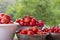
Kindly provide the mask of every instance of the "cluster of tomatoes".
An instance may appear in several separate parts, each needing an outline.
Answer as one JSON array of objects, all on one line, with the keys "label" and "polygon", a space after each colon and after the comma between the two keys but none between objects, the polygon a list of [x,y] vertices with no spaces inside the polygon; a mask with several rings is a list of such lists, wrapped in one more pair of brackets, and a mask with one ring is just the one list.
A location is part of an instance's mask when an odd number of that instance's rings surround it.
[{"label": "cluster of tomatoes", "polygon": [[[28,34],[29,35],[40,34],[53,33],[60,33],[60,28],[57,26],[52,27],[48,28],[45,28],[41,30],[38,28],[39,26],[42,27],[44,26],[44,22],[41,20],[39,20],[39,21],[34,18],[34,17],[27,15],[22,18],[18,18],[15,22],[20,24],[20,26],[31,26],[31,28],[24,29],[20,29],[18,33],[19,34]],[[0,14],[0,24],[13,24],[12,19],[9,15],[1,13]]]},{"label": "cluster of tomatoes", "polygon": [[39,27],[35,26],[34,27],[25,29],[19,29],[21,30],[17,33],[20,34],[24,34],[31,35],[38,34],[42,34],[53,33],[60,33],[60,28],[59,27],[55,27],[45,28],[41,30],[37,28]]},{"label": "cluster of tomatoes", "polygon": [[16,22],[20,24],[22,26],[31,26],[31,28],[25,29],[19,29],[21,30],[17,33],[20,34],[28,34],[29,35],[40,34],[53,33],[60,33],[60,28],[56,26],[48,28],[45,28],[41,30],[38,28],[38,26],[43,27],[44,26],[44,22],[41,20],[39,20],[39,21],[34,18],[34,17],[27,15],[22,18],[17,19]]},{"label": "cluster of tomatoes", "polygon": [[19,34],[25,34],[29,35],[40,34],[46,34],[46,32],[42,32],[40,29],[39,30],[37,26],[35,26],[30,28],[24,29],[19,29],[21,30],[17,33]]},{"label": "cluster of tomatoes", "polygon": [[12,19],[9,15],[1,13],[0,14],[0,24],[13,24],[12,20],[11,22]]},{"label": "cluster of tomatoes", "polygon": [[37,21],[34,17],[27,15],[22,18],[17,19],[16,22],[20,24],[22,26],[42,26],[40,27],[44,26],[44,22],[41,20]]},{"label": "cluster of tomatoes", "polygon": [[58,26],[54,26],[52,27],[43,29],[42,31],[53,33],[60,33],[60,28]]}]

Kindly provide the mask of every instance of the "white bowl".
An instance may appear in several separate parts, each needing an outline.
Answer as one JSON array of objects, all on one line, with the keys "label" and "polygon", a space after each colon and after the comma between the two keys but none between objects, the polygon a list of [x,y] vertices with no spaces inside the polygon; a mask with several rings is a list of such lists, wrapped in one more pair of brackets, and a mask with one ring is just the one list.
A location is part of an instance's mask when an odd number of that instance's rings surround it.
[{"label": "white bowl", "polygon": [[16,31],[17,27],[19,24],[15,23],[13,24],[0,24],[0,40],[13,40],[13,37]]}]

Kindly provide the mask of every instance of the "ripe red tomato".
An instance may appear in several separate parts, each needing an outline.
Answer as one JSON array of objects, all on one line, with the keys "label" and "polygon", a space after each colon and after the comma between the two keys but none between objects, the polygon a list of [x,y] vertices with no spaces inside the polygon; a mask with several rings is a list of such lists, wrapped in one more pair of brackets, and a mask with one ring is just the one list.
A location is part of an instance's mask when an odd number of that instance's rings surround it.
[{"label": "ripe red tomato", "polygon": [[32,31],[28,31],[28,33],[26,34],[30,35],[34,35],[34,32]]}]

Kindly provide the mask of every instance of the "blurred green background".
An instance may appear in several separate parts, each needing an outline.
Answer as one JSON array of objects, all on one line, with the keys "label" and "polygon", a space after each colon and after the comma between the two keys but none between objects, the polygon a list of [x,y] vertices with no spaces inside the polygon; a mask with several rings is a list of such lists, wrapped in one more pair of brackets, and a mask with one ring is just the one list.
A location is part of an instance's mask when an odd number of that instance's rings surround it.
[{"label": "blurred green background", "polygon": [[13,18],[13,22],[16,18],[17,19],[24,16],[25,15],[29,15],[33,16],[38,20],[42,20],[46,23],[45,24],[50,26],[53,25],[58,25],[60,22],[60,0],[15,0],[14,4],[12,5],[8,5],[6,11],[4,12],[12,16]]}]

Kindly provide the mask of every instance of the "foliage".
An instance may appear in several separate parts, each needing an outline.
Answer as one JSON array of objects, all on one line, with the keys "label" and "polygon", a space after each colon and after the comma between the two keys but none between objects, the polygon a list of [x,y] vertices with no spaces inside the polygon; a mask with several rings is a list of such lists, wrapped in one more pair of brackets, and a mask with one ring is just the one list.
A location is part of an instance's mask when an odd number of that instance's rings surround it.
[{"label": "foliage", "polygon": [[40,19],[46,22],[45,23],[45,24],[50,25],[55,25],[59,24],[60,20],[60,7],[59,9],[60,5],[60,0],[16,0],[16,3],[12,6],[8,6],[7,9],[6,13],[10,14],[13,18],[14,19],[20,18],[21,17],[25,15],[31,15],[35,17],[36,19],[40,20]]}]

